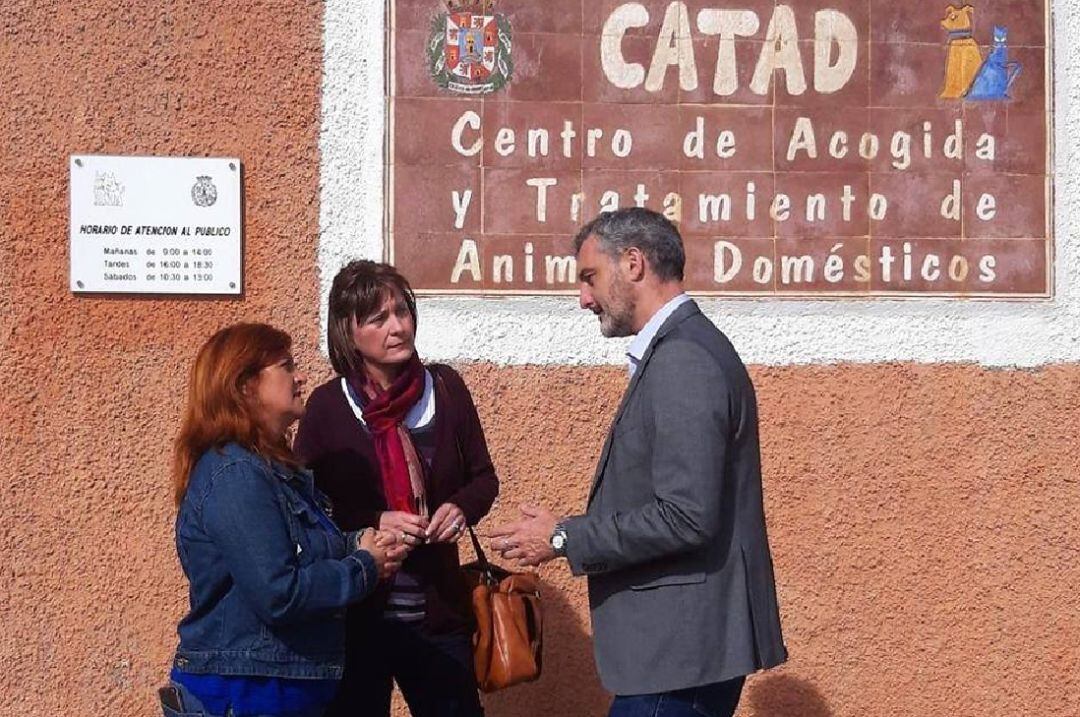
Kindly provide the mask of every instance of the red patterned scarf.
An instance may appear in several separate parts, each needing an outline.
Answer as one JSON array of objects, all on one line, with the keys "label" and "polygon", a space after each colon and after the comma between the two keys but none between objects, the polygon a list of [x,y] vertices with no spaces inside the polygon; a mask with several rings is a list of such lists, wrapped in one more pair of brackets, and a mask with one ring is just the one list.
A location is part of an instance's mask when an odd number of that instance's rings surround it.
[{"label": "red patterned scarf", "polygon": [[427,516],[423,463],[404,424],[406,414],[423,396],[425,385],[425,369],[415,352],[401,374],[385,391],[365,373],[349,377],[350,384],[366,398],[362,411],[364,420],[372,434],[388,509]]}]

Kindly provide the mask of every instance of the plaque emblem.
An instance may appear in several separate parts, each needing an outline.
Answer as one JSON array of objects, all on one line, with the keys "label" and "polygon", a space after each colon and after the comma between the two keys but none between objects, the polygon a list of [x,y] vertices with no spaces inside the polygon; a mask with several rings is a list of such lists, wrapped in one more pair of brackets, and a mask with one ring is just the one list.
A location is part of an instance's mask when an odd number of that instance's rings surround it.
[{"label": "plaque emblem", "polygon": [[448,12],[438,14],[433,20],[427,51],[431,76],[438,86],[456,93],[472,95],[493,93],[512,80],[513,66],[511,48],[512,28],[507,16],[493,11],[498,0],[447,0]]},{"label": "plaque emblem", "polygon": [[93,191],[94,195],[94,206],[101,206],[122,207],[125,188],[112,172],[100,172],[95,172],[95,178]]},{"label": "plaque emblem", "polygon": [[217,199],[217,190],[210,176],[199,176],[196,181],[191,190],[191,196],[195,205],[201,207],[208,207],[213,205]]}]

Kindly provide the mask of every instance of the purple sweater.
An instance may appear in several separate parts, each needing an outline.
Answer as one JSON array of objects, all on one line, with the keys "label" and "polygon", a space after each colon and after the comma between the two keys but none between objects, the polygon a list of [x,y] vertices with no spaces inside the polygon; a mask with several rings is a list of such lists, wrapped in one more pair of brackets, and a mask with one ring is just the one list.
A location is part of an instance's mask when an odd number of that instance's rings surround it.
[{"label": "purple sweater", "polygon": [[[342,530],[354,530],[375,525],[377,513],[387,509],[371,434],[356,418],[342,390],[339,376],[313,390],[298,430],[294,450],[313,471],[316,485],[333,501],[333,518]],[[470,526],[476,524],[487,514],[498,492],[498,482],[473,400],[461,377],[449,365],[433,364],[426,366],[434,378],[435,402],[435,450],[426,488],[431,513],[444,503],[454,503],[462,509]],[[427,586],[426,623],[429,630],[441,632],[465,628],[471,623],[470,594],[459,569],[457,544],[422,545],[412,552],[406,562],[407,569],[419,575]],[[370,599],[350,608],[350,625],[356,625],[381,614],[388,593],[385,586]]]}]

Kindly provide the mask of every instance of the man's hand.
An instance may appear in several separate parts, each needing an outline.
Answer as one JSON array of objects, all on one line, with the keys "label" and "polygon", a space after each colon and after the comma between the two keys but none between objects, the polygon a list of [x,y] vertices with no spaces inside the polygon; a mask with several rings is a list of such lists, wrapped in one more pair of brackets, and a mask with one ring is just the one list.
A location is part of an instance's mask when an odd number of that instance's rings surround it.
[{"label": "man's hand", "polygon": [[519,520],[496,527],[489,535],[492,539],[492,548],[505,559],[516,561],[519,566],[536,566],[553,559],[557,557],[549,541],[559,519],[549,511],[534,506],[522,505],[521,510],[523,517]]}]

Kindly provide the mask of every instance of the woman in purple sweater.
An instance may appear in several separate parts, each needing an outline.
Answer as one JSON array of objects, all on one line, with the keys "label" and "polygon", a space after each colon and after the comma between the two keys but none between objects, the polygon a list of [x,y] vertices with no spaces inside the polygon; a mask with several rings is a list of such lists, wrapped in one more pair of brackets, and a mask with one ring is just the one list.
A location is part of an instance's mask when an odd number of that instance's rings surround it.
[{"label": "woman in purple sweater", "polygon": [[417,320],[415,298],[407,281],[392,266],[368,261],[353,261],[334,278],[329,299],[328,340],[331,362],[338,375],[313,391],[295,440],[295,450],[313,471],[316,485],[333,500],[336,520],[344,531],[370,527],[394,533],[411,551],[394,580],[367,602],[350,609],[347,620],[346,667],[339,692],[327,717],[389,716],[392,684],[395,679],[414,717],[482,717],[472,660],[470,595],[459,566],[457,540],[488,512],[498,492],[498,483],[472,397],[460,376],[449,365],[422,364],[413,347]]}]

